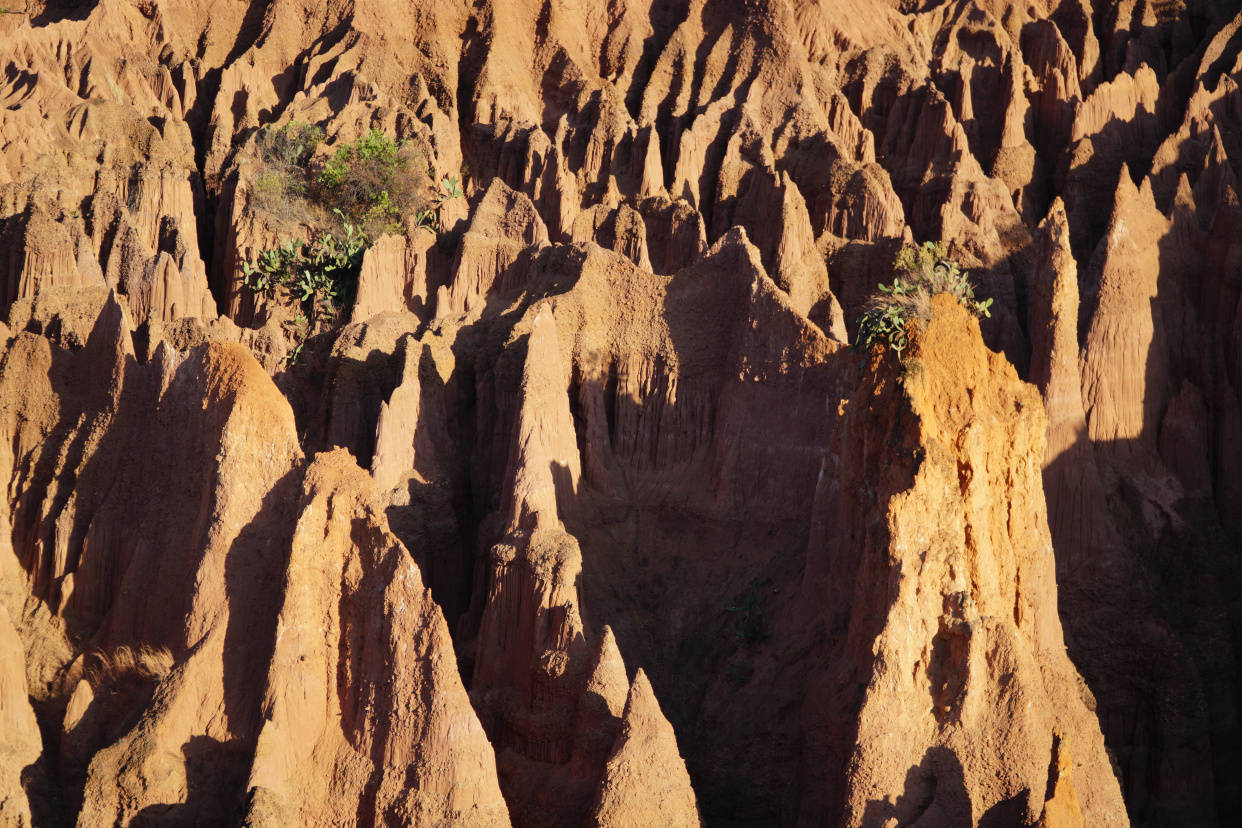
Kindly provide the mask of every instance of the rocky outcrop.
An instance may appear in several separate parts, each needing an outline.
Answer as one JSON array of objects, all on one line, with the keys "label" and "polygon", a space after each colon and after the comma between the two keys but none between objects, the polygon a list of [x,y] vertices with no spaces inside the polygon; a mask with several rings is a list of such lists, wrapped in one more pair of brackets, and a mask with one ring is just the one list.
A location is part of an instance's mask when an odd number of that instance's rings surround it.
[{"label": "rocky outcrop", "polygon": [[[1047,423],[1035,390],[1021,382],[1003,357],[984,349],[974,321],[949,295],[932,299],[932,319],[917,337],[903,376],[874,356],[871,376],[840,408],[833,428],[835,449],[824,469],[817,501],[820,516],[800,597],[806,614],[821,606],[825,625],[841,631],[820,644],[826,667],[813,681],[802,715],[808,735],[803,767],[823,768],[824,799],[804,792],[801,821],[869,825],[888,820],[1022,824],[1040,819],[1056,744],[1068,734],[1080,757],[1071,772],[1084,817],[1091,825],[1128,824],[1086,688],[1064,650],[1057,600],[1052,543],[1039,486]],[[887,458],[885,475],[874,477],[880,452]],[[848,711],[848,725],[828,711]],[[985,740],[995,749],[978,751]]]},{"label": "rocky outcrop", "polygon": [[1117,446],[1119,450],[1150,450],[1154,445],[1157,414],[1168,402],[1168,367],[1163,363],[1169,350],[1164,341],[1161,315],[1153,307],[1161,266],[1155,244],[1168,230],[1165,220],[1156,207],[1148,183],[1139,192],[1126,169],[1122,169],[1113,216],[1097,257],[1099,261],[1098,294],[1084,343],[1083,396],[1087,413],[1088,435],[1096,442]]},{"label": "rocky outcrop", "polygon": [[[179,822],[583,825],[737,823],[1232,824],[1242,820],[1242,718],[1238,709],[1242,517],[1242,213],[1238,200],[1242,18],[1228,2],[674,0],[311,3],[306,0],[110,0],[80,5],[33,0],[0,14],[0,600],[0,814],[34,824]],[[324,130],[310,170],[375,128],[404,146],[422,209],[375,232],[344,306],[311,308],[290,291],[256,292],[242,276],[260,252],[318,231],[329,205],[271,203],[269,130],[300,122]],[[937,313],[904,380],[845,347],[903,244],[942,239],[991,305],[981,335],[954,307]]]},{"label": "rocky outcrop", "polygon": [[8,824],[25,828],[33,824],[27,790],[32,775],[30,770],[36,767],[42,753],[42,741],[35,715],[28,701],[24,649],[7,613],[0,611],[0,721],[4,735],[0,744],[0,817]]},{"label": "rocky outcrop", "polygon": [[[25,414],[9,427],[19,464],[6,472],[16,479],[42,466],[23,437],[34,424],[35,451],[55,451],[59,438],[78,446],[72,468],[52,472],[42,506],[31,483],[20,484],[28,494],[6,513],[15,537],[40,514],[56,543],[31,546],[19,572],[4,571],[6,608],[19,619],[18,635],[5,635],[6,756],[26,757],[22,786],[34,779],[41,751],[26,692],[62,722],[59,776],[83,825],[152,818],[239,819],[244,809],[250,824],[331,824],[388,819],[508,824],[491,751],[461,683],[445,622],[405,547],[388,531],[379,491],[344,451],[326,455],[303,474],[292,410],[248,352],[240,346],[213,342],[180,355],[165,343],[145,365],[134,360],[124,307],[112,296],[82,353],[59,367],[41,336],[22,334],[29,346],[10,349],[3,368],[5,382],[24,377],[26,411],[47,411],[51,439]],[[138,433],[150,448],[144,461],[121,466],[108,485],[63,500],[55,495],[66,472],[87,482]],[[293,761],[336,751],[335,772],[319,782]],[[105,377],[104,383],[65,396],[58,383],[77,377]],[[19,787],[6,790],[5,807],[27,820]],[[23,579],[43,611],[11,599],[22,587]],[[178,473],[210,464],[215,474],[177,482]],[[392,610],[388,619],[370,613],[377,594]],[[339,638],[299,637],[321,625]],[[372,815],[357,816],[361,800],[371,802]],[[323,713],[319,727],[307,725],[314,709]],[[310,623],[307,613],[330,612],[330,617]],[[91,426],[68,432],[57,422]],[[163,488],[157,500],[146,485]]]},{"label": "rocky outcrop", "polygon": [[[488,587],[477,636],[472,691],[499,755],[502,782],[520,824],[588,825],[623,825],[659,812],[676,824],[698,824],[693,793],[670,726],[661,714],[641,669],[622,711],[618,702],[628,680],[611,630],[605,627],[594,645],[589,644],[579,586],[583,562],[579,545],[559,517],[571,509],[582,475],[567,391],[569,383],[552,308],[543,303],[533,308],[519,393],[521,400],[510,445],[504,499],[496,516],[501,537],[490,549],[485,571]],[[633,781],[633,764],[660,763],[660,792]]]},{"label": "rocky outcrop", "polygon": [[[53,354],[31,333],[28,345],[10,351],[4,363],[5,380],[23,382],[22,407],[37,418],[17,413],[6,474],[23,494],[6,505],[7,525],[37,611],[27,602],[8,605],[26,647],[32,698],[65,713],[62,783],[83,824],[133,820],[143,810],[174,810],[177,802],[210,814],[230,805],[234,752],[253,737],[255,706],[237,680],[264,659],[267,596],[273,588],[281,533],[269,494],[292,472],[299,457],[291,410],[244,348],[222,344],[207,346],[183,359],[165,346],[147,365],[136,364],[124,307],[112,296],[82,352]],[[137,461],[116,465],[139,438],[147,446]],[[210,457],[216,473],[185,480],[185,470],[200,467]],[[164,653],[152,662],[117,656],[122,651]],[[240,625],[250,630],[243,645],[235,638]],[[157,501],[146,484],[165,494]]]},{"label": "rocky outcrop", "polygon": [[127,54],[142,49],[161,56],[163,14],[153,10],[149,17],[125,3],[102,7],[92,23],[69,21],[47,27],[21,26],[6,36],[0,59],[9,69],[3,95],[8,102],[0,128],[7,149],[0,178],[0,231],[10,242],[10,253],[0,261],[3,306],[50,288],[98,284],[118,288],[127,298],[137,319],[215,318],[215,303],[207,288],[205,267],[199,250],[197,214],[204,204],[200,178],[191,161],[194,153],[188,121],[195,102],[196,71],[169,51],[142,68],[126,61]]},{"label": "rocky outcrop", "polygon": [[588,826],[640,826],[654,820],[668,826],[696,826],[700,824],[689,777],[677,752],[673,731],[661,712],[646,676],[641,669],[637,673],[626,701],[622,727],[617,743],[606,765],[598,799],[592,808]]},{"label": "rocky outcrop", "polygon": [[523,286],[520,281],[531,249],[547,243],[548,231],[529,199],[507,187],[500,179],[494,179],[475,211],[462,239],[453,269],[454,280],[437,304],[437,315],[443,316],[481,310],[489,295],[511,293]]},{"label": "rocky outcrop", "polygon": [[386,527],[378,491],[348,453],[340,450],[319,456],[307,472],[284,580],[284,601],[277,620],[276,641],[263,700],[264,718],[250,772],[248,825],[319,825],[403,823],[493,826],[509,824],[507,809],[498,787],[493,753],[461,684],[447,627],[408,552]]}]

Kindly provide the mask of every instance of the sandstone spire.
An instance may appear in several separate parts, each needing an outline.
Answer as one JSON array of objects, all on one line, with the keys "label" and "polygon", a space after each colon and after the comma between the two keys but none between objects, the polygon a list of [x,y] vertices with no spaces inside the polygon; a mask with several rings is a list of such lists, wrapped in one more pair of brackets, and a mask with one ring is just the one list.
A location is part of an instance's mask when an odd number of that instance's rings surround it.
[{"label": "sandstone spire", "polygon": [[600,828],[622,828],[646,825],[654,821],[667,826],[698,826],[700,822],[689,777],[678,751],[673,731],[661,711],[645,673],[640,667],[631,686],[625,707],[622,728],[606,766],[598,797],[592,809],[588,825]]},{"label": "sandstone spire", "polygon": [[410,824],[509,825],[508,813],[497,782],[494,755],[461,684],[446,624],[407,551],[387,530],[374,484],[343,450],[319,456],[308,470],[285,577],[285,600],[281,607],[263,704],[265,722],[257,740],[249,781],[252,826],[304,825],[379,824],[397,819]]}]

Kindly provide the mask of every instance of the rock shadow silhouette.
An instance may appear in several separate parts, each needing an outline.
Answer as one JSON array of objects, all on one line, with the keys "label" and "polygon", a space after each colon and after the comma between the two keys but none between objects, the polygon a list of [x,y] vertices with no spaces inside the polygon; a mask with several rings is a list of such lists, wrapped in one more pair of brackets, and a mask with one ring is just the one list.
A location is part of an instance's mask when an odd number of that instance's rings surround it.
[{"label": "rock shadow silhouette", "polygon": [[972,803],[965,785],[963,766],[954,752],[943,746],[928,748],[919,764],[908,769],[904,790],[895,801],[877,799],[868,801],[861,824],[865,828],[881,828],[887,826],[919,828],[1018,828],[1025,824],[1024,817],[1029,791],[1025,791],[993,805],[975,823]]}]

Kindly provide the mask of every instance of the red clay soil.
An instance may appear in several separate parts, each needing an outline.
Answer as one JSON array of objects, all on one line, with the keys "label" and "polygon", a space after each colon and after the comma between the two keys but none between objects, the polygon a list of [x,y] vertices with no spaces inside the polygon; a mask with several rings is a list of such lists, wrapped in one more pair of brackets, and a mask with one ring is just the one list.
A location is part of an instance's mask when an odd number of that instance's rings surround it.
[{"label": "red clay soil", "polygon": [[[0,825],[9,826],[684,826],[1224,826],[1242,823],[1242,201],[1242,15],[1226,0],[411,0],[107,0],[28,3],[0,12]],[[321,128],[310,169],[374,129],[403,144],[429,212],[371,240],[343,308],[311,318],[293,291],[254,291],[244,267],[278,243],[317,237],[328,213],[282,183],[270,136],[289,123]],[[940,239],[992,305],[981,321],[948,296],[935,296],[904,355],[854,348],[861,312],[905,245]]]}]

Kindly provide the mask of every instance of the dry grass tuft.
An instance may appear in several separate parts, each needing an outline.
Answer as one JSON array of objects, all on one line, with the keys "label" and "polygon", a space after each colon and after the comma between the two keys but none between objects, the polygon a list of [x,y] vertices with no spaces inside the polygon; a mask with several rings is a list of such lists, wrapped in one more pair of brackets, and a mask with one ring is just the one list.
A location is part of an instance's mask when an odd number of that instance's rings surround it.
[{"label": "dry grass tuft", "polygon": [[168,675],[174,663],[173,655],[165,648],[155,648],[144,645],[135,647],[123,645],[111,651],[96,651],[87,656],[85,676],[92,687],[112,686],[127,680],[158,682]]}]

